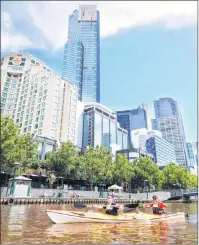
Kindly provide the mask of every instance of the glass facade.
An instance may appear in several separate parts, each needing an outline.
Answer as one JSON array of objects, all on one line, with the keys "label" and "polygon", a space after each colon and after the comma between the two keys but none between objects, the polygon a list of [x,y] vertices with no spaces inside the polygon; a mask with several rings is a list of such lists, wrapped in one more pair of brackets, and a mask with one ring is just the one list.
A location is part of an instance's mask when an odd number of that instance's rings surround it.
[{"label": "glass facade", "polygon": [[103,133],[103,140],[102,144],[109,150],[110,150],[110,135],[109,122],[109,118],[103,115],[103,129],[102,127]]},{"label": "glass facade", "polygon": [[194,142],[192,143],[193,151],[196,161],[196,164],[198,164],[198,142]]},{"label": "glass facade", "polygon": [[147,119],[147,115],[145,109],[141,108],[137,108],[137,109],[128,110],[124,111],[118,111],[117,114],[117,120],[121,127],[127,130],[128,132],[128,142],[129,146],[132,142],[131,140],[132,138],[131,131],[133,130],[145,128],[148,129]]},{"label": "glass facade", "polygon": [[102,141],[102,131],[101,133],[102,125],[102,118],[100,114],[96,112],[95,115],[95,140],[94,144],[95,143],[94,147],[98,146],[96,145],[101,145]]},{"label": "glass facade", "polygon": [[155,117],[157,128],[162,134],[162,137],[168,141],[174,146],[176,158],[176,162],[180,165],[185,167],[189,167],[190,163],[189,162],[187,149],[185,136],[182,118],[180,109],[178,103],[171,98],[160,98],[159,100],[154,102],[155,116]]},{"label": "glass facade", "polygon": [[100,102],[100,17],[99,12],[96,8],[96,5],[80,5],[79,10],[75,10],[69,17],[68,40],[65,46],[64,55],[63,67],[62,74],[62,78],[74,84],[78,87],[78,97],[80,101],[87,102]]},{"label": "glass facade", "polygon": [[158,136],[152,136],[154,137],[150,137],[147,141],[146,139],[146,150],[147,152],[152,154],[153,156],[154,162],[157,163],[158,166],[165,166],[170,163],[176,163],[176,160],[174,146],[166,140]]},{"label": "glass facade", "polygon": [[85,107],[83,123],[83,148],[87,148],[85,147],[90,146],[96,147],[98,145],[102,145],[106,147],[110,152],[111,148],[111,144],[120,146],[121,149],[127,149],[128,141],[127,143],[128,138],[128,134],[126,130],[119,127],[115,117],[112,113],[111,111],[107,111],[107,109],[101,105],[97,103],[95,103],[87,108]]},{"label": "glass facade", "polygon": [[188,153],[189,158],[190,166],[193,167],[197,164],[197,159],[198,161],[197,156],[194,151],[194,143],[187,143],[187,147]]}]

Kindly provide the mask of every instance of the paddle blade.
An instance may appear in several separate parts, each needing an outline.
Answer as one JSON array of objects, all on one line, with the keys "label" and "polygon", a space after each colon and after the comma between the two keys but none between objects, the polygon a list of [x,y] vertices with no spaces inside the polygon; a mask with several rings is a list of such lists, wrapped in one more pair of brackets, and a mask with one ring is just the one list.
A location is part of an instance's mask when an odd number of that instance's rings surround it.
[{"label": "paddle blade", "polygon": [[82,203],[76,203],[75,202],[74,207],[78,209],[82,209],[87,207],[88,206]]},{"label": "paddle blade", "polygon": [[137,203],[134,203],[130,204],[126,204],[124,205],[126,209],[127,208],[136,208],[140,205]]}]

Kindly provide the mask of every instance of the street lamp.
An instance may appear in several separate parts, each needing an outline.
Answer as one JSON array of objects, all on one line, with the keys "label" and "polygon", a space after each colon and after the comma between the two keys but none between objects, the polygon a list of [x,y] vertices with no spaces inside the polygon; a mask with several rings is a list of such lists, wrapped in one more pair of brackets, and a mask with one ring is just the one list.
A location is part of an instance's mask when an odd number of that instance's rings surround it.
[{"label": "street lamp", "polygon": [[9,193],[13,194],[14,190],[14,180],[17,168],[20,164],[21,163],[16,162],[12,165],[14,165],[14,175],[12,181],[11,192]]},{"label": "street lamp", "polygon": [[146,185],[147,189],[147,200],[148,198],[148,180],[144,180],[144,184],[147,183]]},{"label": "street lamp", "polygon": [[59,177],[61,180],[62,185],[62,189],[64,189],[63,181],[63,177]]}]

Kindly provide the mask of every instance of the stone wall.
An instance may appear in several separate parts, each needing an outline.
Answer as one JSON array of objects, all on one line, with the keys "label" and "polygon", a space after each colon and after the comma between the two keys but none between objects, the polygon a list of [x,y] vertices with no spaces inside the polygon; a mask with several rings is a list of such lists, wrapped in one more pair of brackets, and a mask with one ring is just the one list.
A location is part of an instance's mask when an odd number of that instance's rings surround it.
[{"label": "stone wall", "polygon": [[[83,198],[99,198],[100,196],[100,192],[96,191],[90,191],[70,190],[64,190],[64,194],[63,194],[65,198],[72,198],[75,194],[78,195]],[[47,196],[53,196],[53,193],[56,198],[58,196],[59,192],[63,192],[63,190],[57,189],[47,189],[31,188],[31,192],[30,193],[31,197],[39,197],[44,195]],[[130,198],[133,200],[146,200],[147,198],[147,193],[140,193],[136,194],[132,193],[119,193],[118,196],[118,198]],[[160,200],[166,200],[170,198],[171,197],[171,193],[168,191],[160,191],[158,192],[148,193],[148,199],[152,199],[153,194],[154,195],[157,195]],[[6,196],[7,187],[2,187],[1,190],[1,196],[4,197]],[[106,198],[107,196],[107,192],[103,192],[103,198]]]}]

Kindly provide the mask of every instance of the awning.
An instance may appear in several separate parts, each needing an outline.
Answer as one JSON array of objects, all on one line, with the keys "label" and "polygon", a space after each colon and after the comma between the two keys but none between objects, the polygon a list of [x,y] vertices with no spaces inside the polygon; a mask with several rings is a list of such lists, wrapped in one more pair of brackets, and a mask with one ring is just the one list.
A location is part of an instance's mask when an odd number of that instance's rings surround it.
[{"label": "awning", "polygon": [[119,186],[115,184],[107,188],[110,190],[122,190],[124,188]]}]

